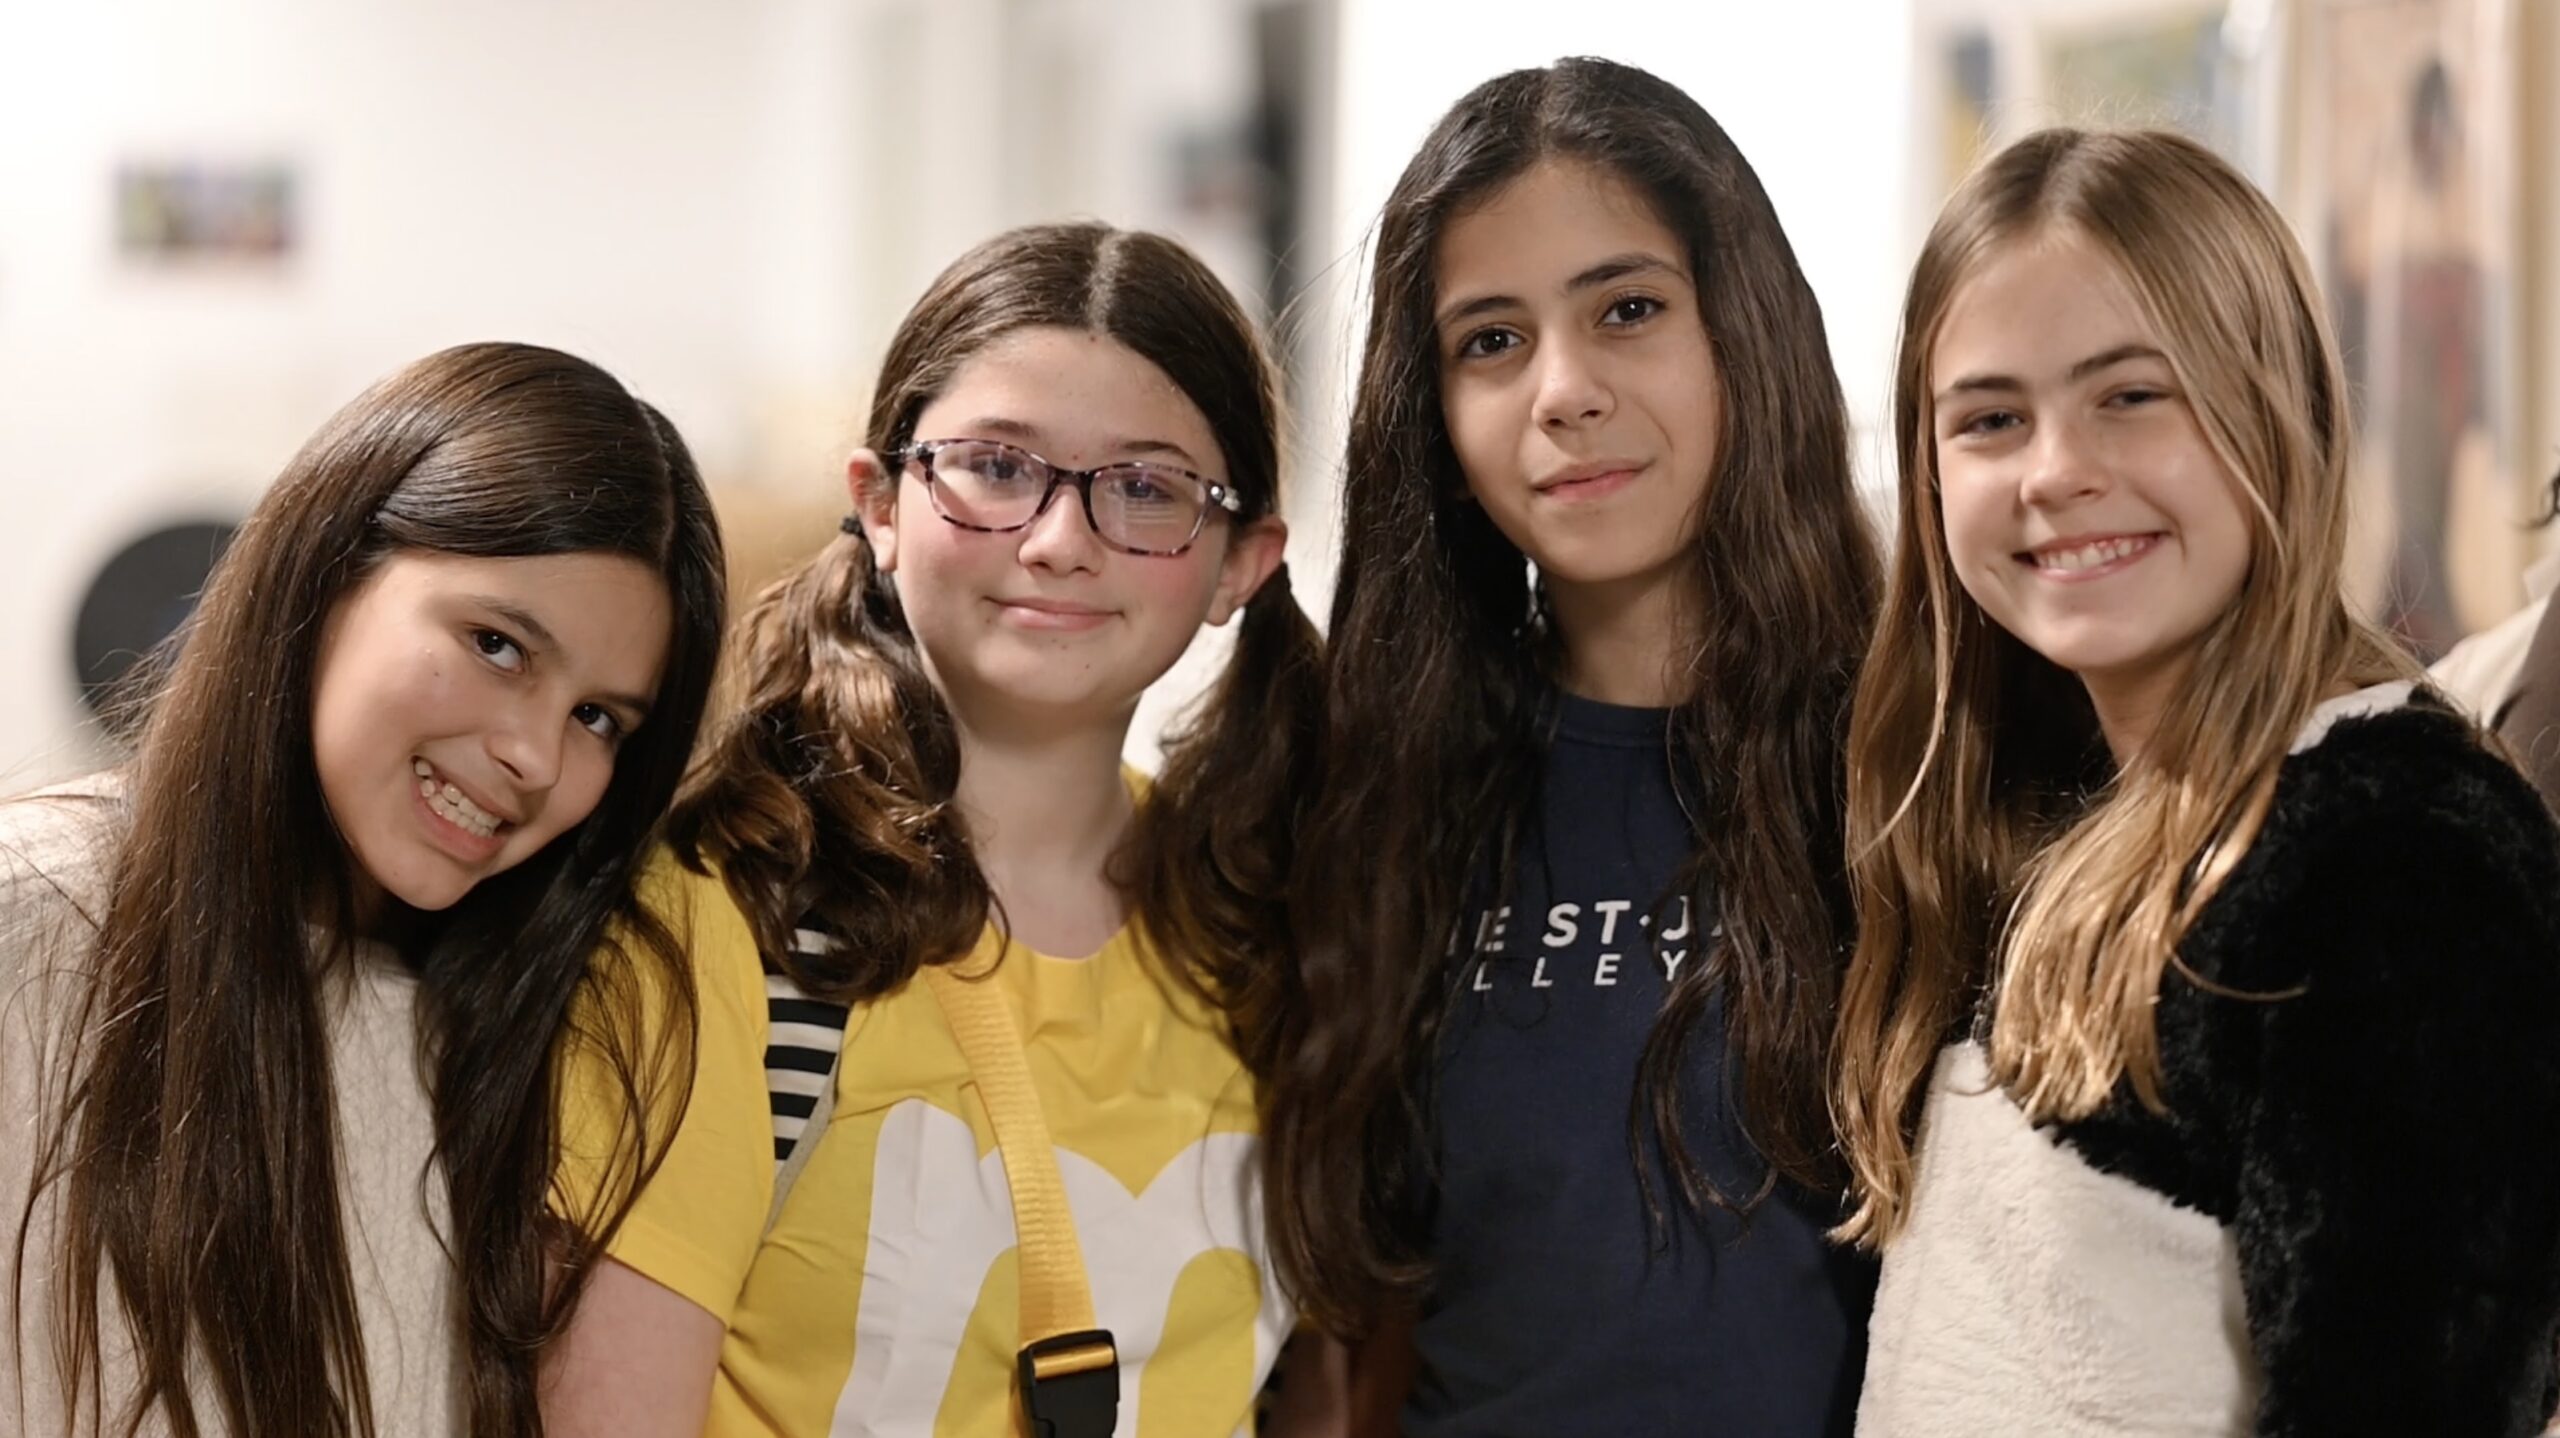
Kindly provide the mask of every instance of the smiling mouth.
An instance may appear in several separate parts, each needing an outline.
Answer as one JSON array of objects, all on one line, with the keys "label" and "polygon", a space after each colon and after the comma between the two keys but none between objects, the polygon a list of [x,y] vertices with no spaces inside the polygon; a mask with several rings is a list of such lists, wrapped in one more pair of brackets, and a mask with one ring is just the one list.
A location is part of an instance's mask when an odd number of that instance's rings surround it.
[{"label": "smiling mouth", "polygon": [[1568,500],[1594,498],[1617,491],[1635,479],[1643,466],[1628,464],[1591,472],[1575,473],[1545,481],[1532,487],[1538,497],[1557,500]]},{"label": "smiling mouth", "polygon": [[1082,630],[1098,626],[1112,617],[1113,611],[1051,602],[998,599],[994,601],[999,611],[1014,622],[1032,628],[1063,630]]},{"label": "smiling mouth", "polygon": [[2018,561],[2049,577],[2065,579],[2092,577],[2124,568],[2154,550],[2165,536],[2157,531],[2050,544],[2016,554]]},{"label": "smiling mouth", "polygon": [[507,821],[485,810],[449,781],[442,778],[427,760],[418,758],[413,760],[413,772],[417,776],[419,796],[430,812],[471,836],[483,840],[493,840],[499,831],[507,826]]}]

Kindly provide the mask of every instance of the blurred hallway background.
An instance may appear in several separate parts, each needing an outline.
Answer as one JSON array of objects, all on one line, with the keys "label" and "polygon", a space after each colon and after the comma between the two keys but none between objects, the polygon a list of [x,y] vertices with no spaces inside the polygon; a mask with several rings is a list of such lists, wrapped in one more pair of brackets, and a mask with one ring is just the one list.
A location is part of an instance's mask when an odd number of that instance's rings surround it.
[{"label": "blurred hallway background", "polygon": [[[2283,201],[2323,271],[2366,393],[2372,519],[2358,553],[2377,600],[2424,646],[2512,611],[2547,535],[2524,527],[2560,445],[2560,0],[1401,0],[0,0],[0,664],[0,779],[11,791],[94,764],[105,751],[84,712],[76,639],[104,652],[183,613],[183,578],[323,417],[375,377],[440,345],[488,337],[552,343],[603,363],[679,423],[717,489],[742,586],[775,572],[831,535],[875,360],[903,309],[950,257],[1005,224],[1081,215],[1188,240],[1274,323],[1297,407],[1292,559],[1300,595],[1323,618],[1342,408],[1363,313],[1361,244],[1397,170],[1446,104],[1497,71],[1587,52],[1644,64],[1698,96],[1755,161],[1823,301],[1870,488],[1887,503],[1883,420],[1901,281],[1930,215],[1983,145],[2051,120],[2182,124],[2227,149]],[[1135,757],[1218,657],[1206,643],[1150,698]]]}]

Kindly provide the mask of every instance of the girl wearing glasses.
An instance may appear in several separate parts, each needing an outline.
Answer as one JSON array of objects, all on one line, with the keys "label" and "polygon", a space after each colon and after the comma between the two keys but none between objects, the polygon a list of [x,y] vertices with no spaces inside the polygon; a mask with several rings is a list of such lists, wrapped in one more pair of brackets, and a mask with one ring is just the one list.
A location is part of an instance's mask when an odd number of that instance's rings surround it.
[{"label": "girl wearing glasses", "polygon": [[1859,1431],[1885,1438],[1994,1433],[2510,1436],[2543,1431],[2560,1347],[2560,1168],[2545,1137],[2560,1127],[2560,842],[2538,795],[2354,608],[2343,591],[2351,468],[2349,387],[2308,264],[2277,210],[2225,162],[2182,136],[2045,131],[2004,151],[1955,193],[1922,250],[1906,301],[1894,418],[1904,486],[1894,590],[1860,682],[1849,773],[1862,935],[1843,1001],[1838,1100],[1860,1205],[1848,1231],[1886,1253]]},{"label": "girl wearing glasses", "polygon": [[222,557],[177,646],[154,658],[136,752],[119,769],[0,805],[0,1432],[31,1435],[195,1434],[510,1438],[539,1431],[534,1352],[561,1324],[628,1184],[558,1202],[557,1051],[570,1042],[611,1077],[581,1147],[607,1142],[627,1173],[650,1159],[634,1146],[654,1045],[637,998],[682,978],[684,955],[634,904],[631,880],[687,762],[711,685],[725,606],[721,545],[703,483],[669,422],[596,367],[546,348],[482,343],[428,356],[342,408],[285,468]]},{"label": "girl wearing glasses", "polygon": [[[702,1013],[698,1068],[679,1132],[555,1361],[549,1408],[555,1434],[1015,1432],[1018,1326],[1014,1211],[970,1065],[921,969],[953,964],[999,989],[1016,1018],[1100,1319],[1118,1345],[1120,1431],[1174,1436],[1239,1431],[1289,1322],[1266,1263],[1255,1187],[1254,1069],[1268,1065],[1287,821],[1314,735],[1318,642],[1284,580],[1273,379],[1249,321],[1196,257],[1159,237],[1079,224],[1015,230],[962,257],[921,298],[893,338],[849,485],[858,523],[758,601],[746,620],[743,710],[722,729],[672,824],[666,891],[693,940]],[[1132,780],[1119,758],[1138,700],[1202,630],[1240,621],[1226,675],[1169,749],[1152,787]],[[805,1124],[824,1084],[831,1121]]]},{"label": "girl wearing glasses", "polygon": [[1571,60],[1494,79],[1459,101],[1403,172],[1379,224],[1370,323],[1347,455],[1344,552],[1329,644],[1330,762],[1307,807],[1293,919],[1304,968],[1268,1094],[1276,1244],[1291,1290],[1337,1334],[1363,1336],[1362,1388],[1403,1406],[1395,1430],[1412,1434],[1725,1431],[1795,1438],[1847,1432],[1873,1270],[1823,1237],[1840,1216],[1823,1078],[1849,910],[1839,847],[1840,743],[1850,674],[1867,632],[1876,567],[1851,481],[1842,402],[1815,301],[1753,171],[1710,117],[1678,89],[1624,65]]}]

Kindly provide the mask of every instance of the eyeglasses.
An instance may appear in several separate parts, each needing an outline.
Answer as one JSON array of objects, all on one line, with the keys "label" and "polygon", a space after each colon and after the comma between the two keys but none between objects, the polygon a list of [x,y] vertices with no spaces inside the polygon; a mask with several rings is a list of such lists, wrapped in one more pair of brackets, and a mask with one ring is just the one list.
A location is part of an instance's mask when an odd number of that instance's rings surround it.
[{"label": "eyeglasses", "polygon": [[1077,489],[1090,527],[1107,546],[1135,555],[1172,556],[1184,553],[1199,537],[1213,508],[1240,514],[1244,503],[1232,488],[1178,467],[1131,461],[1087,470],[1068,469],[1011,444],[977,439],[949,439],[914,443],[890,456],[896,468],[920,464],[934,510],[948,522],[966,529],[994,533],[1021,531],[1043,514],[1061,485]]}]

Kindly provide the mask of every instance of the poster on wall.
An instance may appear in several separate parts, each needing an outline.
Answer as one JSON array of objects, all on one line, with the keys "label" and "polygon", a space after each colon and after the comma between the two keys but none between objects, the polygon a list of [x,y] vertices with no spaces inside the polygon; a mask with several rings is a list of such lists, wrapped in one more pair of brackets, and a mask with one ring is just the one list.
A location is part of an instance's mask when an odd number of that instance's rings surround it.
[{"label": "poster on wall", "polygon": [[2358,525],[2350,572],[2371,613],[2427,659],[2519,606],[2529,517],[2539,496],[2520,460],[2517,238],[2518,102],[2514,81],[2516,17],[2508,0],[2317,0],[2303,10],[2296,219],[2326,289],[2359,411]]},{"label": "poster on wall", "polygon": [[1949,193],[1990,151],[1994,142],[1999,77],[1998,52],[1990,29],[1968,24],[1952,30],[1942,40],[1938,54],[1942,69],[1941,138],[1937,186],[1940,196]]},{"label": "poster on wall", "polygon": [[2042,70],[2045,88],[2065,123],[2156,126],[2180,130],[2245,165],[2240,106],[2225,39],[2226,12],[2219,6],[2201,9],[2171,6],[2077,26],[2056,26],[2043,36]]},{"label": "poster on wall", "polygon": [[279,161],[224,162],[181,160],[124,163],[115,170],[113,196],[116,249],[127,262],[154,265],[208,263],[274,267],[290,259],[295,249],[297,182],[293,168]]},{"label": "poster on wall", "polygon": [[1923,161],[1936,171],[1929,212],[1981,159],[2000,146],[2042,126],[2169,128],[2191,135],[2266,184],[2275,171],[2276,97],[2285,85],[2281,49],[2272,36],[2268,4],[2220,4],[2209,0],[1923,0],[1920,118],[1936,142]]}]

